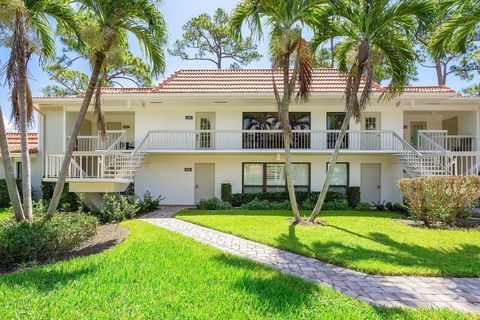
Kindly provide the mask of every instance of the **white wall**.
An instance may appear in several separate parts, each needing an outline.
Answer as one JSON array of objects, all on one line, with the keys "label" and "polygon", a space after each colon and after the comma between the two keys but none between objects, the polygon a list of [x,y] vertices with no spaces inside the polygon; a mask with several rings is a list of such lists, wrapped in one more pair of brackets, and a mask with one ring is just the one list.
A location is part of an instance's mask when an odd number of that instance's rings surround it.
[{"label": "white wall", "polygon": [[44,144],[45,152],[59,152],[63,151],[64,147],[64,124],[65,124],[63,116],[64,114],[62,108],[54,107],[44,107],[41,111],[45,116],[44,135]]},{"label": "white wall", "polygon": [[[141,195],[147,191],[151,192],[155,195],[161,195],[166,198],[163,204],[180,204],[189,205],[194,204],[194,191],[195,163],[215,163],[215,195],[221,197],[221,183],[231,183],[234,194],[242,191],[242,162],[283,162],[283,155],[277,156],[277,154],[225,155],[190,154],[182,155],[151,154],[136,176],[135,182],[137,194]],[[361,186],[361,174],[360,169],[361,163],[380,163],[382,167],[381,196],[382,200],[396,202],[401,200],[396,183],[402,176],[402,171],[394,155],[339,155],[338,162],[350,162],[350,186]],[[326,174],[326,165],[331,156],[326,155],[293,155],[293,162],[311,162],[311,187],[314,192],[320,190]],[[193,171],[185,171],[185,168],[191,168]]]}]

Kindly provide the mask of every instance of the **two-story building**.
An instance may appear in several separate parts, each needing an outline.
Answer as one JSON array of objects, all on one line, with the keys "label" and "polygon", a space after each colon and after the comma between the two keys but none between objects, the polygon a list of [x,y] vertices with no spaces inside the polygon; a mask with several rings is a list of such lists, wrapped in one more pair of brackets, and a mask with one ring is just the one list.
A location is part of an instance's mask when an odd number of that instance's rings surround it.
[{"label": "two-story building", "polygon": [[[107,139],[99,138],[92,112],[88,113],[81,130],[68,178],[71,191],[92,195],[96,193],[122,191],[134,181],[136,194],[148,192],[165,197],[164,204],[192,205],[202,199],[220,196],[221,183],[231,183],[234,192],[282,191],[286,189],[283,171],[283,139],[276,113],[271,69],[255,70],[179,70],[154,88],[105,88],[101,97],[107,123]],[[347,186],[360,186],[362,201],[402,201],[396,181],[405,176],[459,174],[479,174],[480,99],[463,97],[446,86],[430,86],[408,87],[400,97],[387,101],[377,101],[386,88],[375,83],[372,101],[358,121],[352,120],[339,157],[331,188],[341,191]],[[294,181],[297,190],[319,190],[324,180],[332,150],[345,114],[344,94],[346,78],[334,69],[318,69],[314,72],[310,100],[304,103],[292,102],[290,119],[294,130],[294,140],[292,145]],[[66,148],[82,99],[80,95],[71,97],[36,98],[35,103],[40,115],[39,126],[39,156],[42,162],[44,180],[56,181]],[[276,73],[277,83],[281,84],[281,75]]]}]

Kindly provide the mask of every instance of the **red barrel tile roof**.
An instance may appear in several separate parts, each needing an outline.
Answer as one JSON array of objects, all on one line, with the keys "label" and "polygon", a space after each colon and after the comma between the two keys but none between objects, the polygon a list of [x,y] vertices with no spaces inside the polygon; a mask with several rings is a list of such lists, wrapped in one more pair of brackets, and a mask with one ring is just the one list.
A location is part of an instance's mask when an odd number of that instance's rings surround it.
[{"label": "red barrel tile roof", "polygon": [[[116,87],[102,88],[102,93],[106,94],[165,93],[173,94],[178,93],[206,94],[210,93],[214,94],[231,93],[268,93],[273,91],[272,74],[272,69],[185,69],[176,71],[156,87]],[[346,76],[336,69],[326,68],[314,69],[311,88],[311,93],[343,93],[346,85]],[[456,91],[446,86],[410,86],[405,88],[404,93],[451,93],[456,94]],[[282,75],[279,71],[274,73],[278,89],[282,90],[283,86],[282,81]],[[381,93],[389,89],[377,83],[373,83],[372,91]],[[80,98],[84,96],[84,92],[76,96],[58,97],[59,98]]]},{"label": "red barrel tile roof", "polygon": [[[7,140],[9,147],[10,154],[11,153],[21,153],[20,133],[14,132],[8,132],[7,135]],[[38,133],[29,133],[28,135],[29,151],[30,154],[37,153],[38,151]]]}]

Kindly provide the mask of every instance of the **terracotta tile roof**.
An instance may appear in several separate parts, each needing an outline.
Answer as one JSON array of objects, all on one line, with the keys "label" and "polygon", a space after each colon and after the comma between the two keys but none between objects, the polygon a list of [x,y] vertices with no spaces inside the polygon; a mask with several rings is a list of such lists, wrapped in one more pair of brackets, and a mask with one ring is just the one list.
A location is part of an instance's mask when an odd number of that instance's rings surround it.
[{"label": "terracotta tile roof", "polygon": [[[152,91],[159,93],[267,93],[273,91],[272,74],[271,69],[245,69],[235,70],[227,69],[223,70],[211,69],[209,70],[180,70],[174,73]],[[324,68],[314,70],[311,89],[312,92],[343,92],[346,85],[346,77],[335,69],[331,69]],[[275,72],[275,78],[279,90],[283,89],[282,72]],[[373,91],[383,91],[382,87],[375,83],[373,87]]]},{"label": "terracotta tile roof", "polygon": [[447,86],[409,86],[405,88],[404,92],[411,93],[457,93],[456,91],[451,88]]},{"label": "terracotta tile roof", "polygon": [[[154,88],[152,87],[103,87],[101,90],[102,94],[113,94],[126,93],[124,94],[131,93],[151,93]],[[83,97],[85,93],[81,93],[76,96],[73,97]]]},{"label": "terracotta tile roof", "polygon": [[[9,147],[10,154],[11,153],[21,153],[20,133],[14,132],[9,132],[5,135],[7,135],[7,140]],[[28,135],[29,149],[29,154],[38,153],[38,133],[29,133]]]},{"label": "terracotta tile roof", "polygon": [[[272,74],[271,69],[224,69],[220,70],[216,69],[185,69],[176,71],[156,87],[124,87],[102,88],[103,94],[124,94],[147,93],[190,93],[194,94],[223,93],[269,93],[273,91]],[[311,90],[312,93],[343,93],[346,85],[346,76],[336,69],[326,68],[314,69]],[[410,86],[405,88],[405,93],[456,93],[454,90],[446,86]],[[279,91],[283,88],[281,72],[275,72],[275,77]],[[374,82],[372,92],[383,92],[388,89]],[[84,92],[76,96],[58,97],[59,98],[80,98],[84,96]]]}]

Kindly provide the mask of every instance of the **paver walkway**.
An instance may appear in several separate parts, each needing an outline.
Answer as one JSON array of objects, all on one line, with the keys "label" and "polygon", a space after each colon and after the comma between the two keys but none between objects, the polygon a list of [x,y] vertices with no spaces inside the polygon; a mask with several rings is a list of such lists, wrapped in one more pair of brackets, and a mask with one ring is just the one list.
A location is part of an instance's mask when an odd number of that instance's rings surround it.
[{"label": "paver walkway", "polygon": [[214,247],[228,253],[249,259],[279,270],[284,273],[300,277],[309,281],[321,284],[353,297],[375,305],[391,307],[395,306],[406,307],[445,307],[467,312],[480,313],[480,278],[456,278],[385,276],[370,275],[341,267],[265,245],[170,217],[183,208],[180,207],[166,207],[141,219],[161,227],[178,233]]}]

